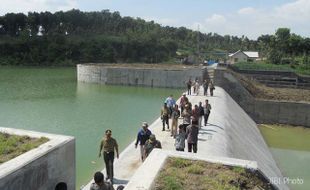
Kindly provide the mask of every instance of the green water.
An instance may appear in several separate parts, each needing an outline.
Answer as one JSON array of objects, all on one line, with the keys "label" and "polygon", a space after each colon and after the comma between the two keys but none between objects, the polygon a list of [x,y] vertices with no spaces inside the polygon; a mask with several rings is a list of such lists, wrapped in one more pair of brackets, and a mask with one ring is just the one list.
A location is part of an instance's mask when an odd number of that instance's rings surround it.
[{"label": "green water", "polygon": [[[109,86],[94,84],[76,83],[76,68],[22,68],[0,67],[0,126],[25,129],[59,134],[70,135],[76,137],[77,185],[77,189],[82,185],[87,183],[91,178],[95,171],[103,169],[103,161],[98,156],[99,141],[101,140],[104,131],[109,128],[113,130],[113,135],[118,141],[121,150],[125,148],[130,142],[134,140],[142,121],[153,122],[159,115],[159,111],[163,101],[170,93],[177,97],[181,94],[181,90],[113,86]],[[95,164],[91,163],[95,160]]]},{"label": "green water", "polygon": [[287,127],[273,126],[263,127],[259,127],[259,128],[267,143],[270,148],[272,154],[282,172],[283,176],[292,179],[302,179],[303,183],[298,184],[293,181],[289,182],[289,187],[293,190],[309,190],[310,188],[310,129],[298,127]]}]

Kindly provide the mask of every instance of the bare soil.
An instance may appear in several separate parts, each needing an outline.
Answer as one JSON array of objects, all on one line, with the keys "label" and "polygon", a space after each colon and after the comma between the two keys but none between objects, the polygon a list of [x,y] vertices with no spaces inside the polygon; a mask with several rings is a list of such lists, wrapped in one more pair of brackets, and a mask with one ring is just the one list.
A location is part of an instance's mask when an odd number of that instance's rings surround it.
[{"label": "bare soil", "polygon": [[273,100],[283,101],[304,102],[310,102],[310,90],[305,89],[285,88],[279,88],[267,87],[267,86],[256,81],[250,78],[232,71],[228,71],[230,72],[237,78],[238,78],[242,85],[256,98],[260,99]]},{"label": "bare soil", "polygon": [[189,160],[178,158],[169,158],[156,180],[151,190],[206,190],[210,189],[241,190],[273,190],[274,188],[261,174],[256,171],[251,171],[240,167],[236,167],[228,166],[200,161]]}]

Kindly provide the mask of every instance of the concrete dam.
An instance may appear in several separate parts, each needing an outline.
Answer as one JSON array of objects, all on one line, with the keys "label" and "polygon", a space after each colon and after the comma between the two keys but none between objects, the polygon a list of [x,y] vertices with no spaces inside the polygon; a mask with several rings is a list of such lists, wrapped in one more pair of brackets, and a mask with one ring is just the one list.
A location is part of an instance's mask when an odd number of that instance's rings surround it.
[{"label": "concrete dam", "polygon": [[151,65],[145,64],[144,66],[138,65],[132,65],[104,64],[77,64],[77,80],[81,82],[99,83],[111,85],[143,86],[155,87],[174,88],[184,88],[186,82],[190,78],[193,80],[197,78],[201,81],[203,76],[206,74],[206,69],[202,69],[201,67],[185,66],[169,66],[163,67],[156,65]]},{"label": "concrete dam", "polygon": [[[190,101],[194,105],[201,101],[202,103],[207,98],[212,106],[212,111],[210,116],[208,125],[203,127],[199,132],[198,151],[197,155],[206,158],[211,156],[220,157],[218,161],[226,158],[228,159],[233,158],[257,162],[257,169],[271,182],[275,179],[283,179],[281,172],[271,154],[256,124],[253,120],[232,98],[223,88],[216,86],[215,96],[211,97],[200,96],[188,96]],[[127,85],[149,86],[175,88],[185,88],[184,82],[191,77],[192,79],[199,78],[201,79],[205,77],[206,70],[200,68],[196,68],[184,70],[181,69],[172,71],[158,68],[154,69],[116,68],[109,68],[96,65],[78,65],[78,80],[82,82],[91,82],[108,84]],[[115,176],[118,180],[128,182],[122,185],[129,185],[124,189],[137,189],[137,186],[147,190],[149,186],[141,184],[135,180],[134,174],[141,165],[140,161],[139,151],[134,148],[134,141],[121,154],[120,159],[115,161]],[[174,151],[174,139],[170,137],[170,133],[162,133],[161,128],[162,123],[159,117],[155,122],[149,126],[152,131],[161,142],[164,150]],[[283,183],[272,184],[278,189],[285,190],[289,189],[287,185]],[[90,182],[83,190],[89,189]],[[156,72],[159,76],[155,77]]]}]

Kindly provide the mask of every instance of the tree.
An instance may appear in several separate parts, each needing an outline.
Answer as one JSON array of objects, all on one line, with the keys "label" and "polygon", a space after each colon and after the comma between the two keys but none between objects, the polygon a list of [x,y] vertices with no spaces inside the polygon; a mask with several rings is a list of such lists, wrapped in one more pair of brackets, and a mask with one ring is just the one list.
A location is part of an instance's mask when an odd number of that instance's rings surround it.
[{"label": "tree", "polygon": [[277,46],[281,52],[282,53],[284,54],[288,52],[289,48],[288,49],[289,44],[290,34],[290,29],[286,28],[281,28],[277,29],[277,30],[275,34]]}]

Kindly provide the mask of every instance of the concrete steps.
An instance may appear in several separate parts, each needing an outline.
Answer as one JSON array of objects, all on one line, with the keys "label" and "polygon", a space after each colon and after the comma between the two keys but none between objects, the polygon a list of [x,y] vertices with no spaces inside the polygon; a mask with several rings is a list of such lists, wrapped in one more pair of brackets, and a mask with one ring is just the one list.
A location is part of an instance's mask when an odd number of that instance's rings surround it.
[{"label": "concrete steps", "polygon": [[279,75],[266,75],[248,74],[243,74],[246,76],[255,80],[260,83],[265,84],[265,85],[270,87],[287,88],[295,88],[310,89],[310,82],[305,80],[306,81],[302,81],[297,78],[298,77],[291,77]]}]

